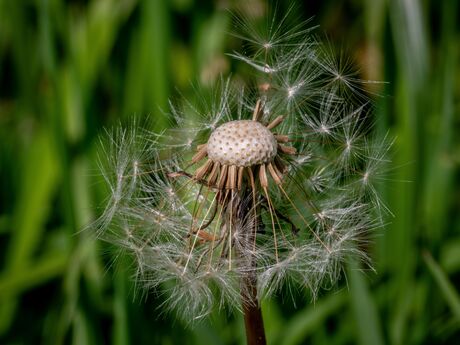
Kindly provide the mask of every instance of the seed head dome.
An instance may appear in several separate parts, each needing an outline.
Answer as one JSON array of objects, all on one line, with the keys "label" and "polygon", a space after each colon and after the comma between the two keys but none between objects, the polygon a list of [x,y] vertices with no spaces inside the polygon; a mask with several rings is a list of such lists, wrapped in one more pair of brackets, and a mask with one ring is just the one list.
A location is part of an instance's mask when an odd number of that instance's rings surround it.
[{"label": "seed head dome", "polygon": [[237,120],[225,123],[216,129],[211,135],[207,143],[208,156],[212,161],[217,162],[223,165],[234,165],[238,167],[247,167],[255,165],[267,163],[273,160],[277,153],[277,140],[267,127],[257,121],[245,120]]}]

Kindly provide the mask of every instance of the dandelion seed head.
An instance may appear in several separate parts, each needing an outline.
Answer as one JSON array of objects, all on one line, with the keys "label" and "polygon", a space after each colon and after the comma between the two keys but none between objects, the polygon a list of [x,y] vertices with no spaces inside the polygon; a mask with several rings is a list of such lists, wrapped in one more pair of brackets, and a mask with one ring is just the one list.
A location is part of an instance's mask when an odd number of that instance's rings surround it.
[{"label": "dandelion seed head", "polygon": [[377,183],[385,177],[385,168],[389,163],[387,157],[392,141],[387,138],[378,139],[371,137],[372,106],[356,73],[342,54],[334,54],[329,45],[323,43],[303,24],[288,28],[286,16],[274,18],[263,31],[255,30],[247,20],[235,19],[242,30],[237,35],[249,47],[245,53],[235,52],[228,55],[250,66],[256,75],[254,80],[223,78],[203,97],[176,105],[172,103],[170,113],[175,125],[159,134],[141,129],[136,125],[109,133],[101,148],[100,165],[109,195],[100,219],[94,225],[99,237],[115,245],[135,259],[136,282],[149,291],[154,290],[162,294],[165,309],[192,323],[203,319],[216,308],[240,309],[242,304],[251,302],[242,282],[254,281],[259,299],[268,298],[282,291],[307,287],[315,297],[321,287],[330,288],[341,278],[344,264],[350,256],[370,265],[370,258],[361,245],[369,239],[368,234],[383,225],[381,211],[389,210],[378,193]]},{"label": "dandelion seed head", "polygon": [[238,120],[225,123],[216,129],[211,135],[208,141],[208,155],[210,159],[223,165],[235,165],[238,167],[245,167],[270,162],[277,155],[277,143],[273,134],[264,126],[258,122],[247,120]]}]

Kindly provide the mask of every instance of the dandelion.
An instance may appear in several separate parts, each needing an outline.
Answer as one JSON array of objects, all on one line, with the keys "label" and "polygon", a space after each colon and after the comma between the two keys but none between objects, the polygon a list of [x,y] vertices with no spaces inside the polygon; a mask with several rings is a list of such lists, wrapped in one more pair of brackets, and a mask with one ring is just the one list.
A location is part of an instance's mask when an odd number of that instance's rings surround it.
[{"label": "dandelion", "polygon": [[101,155],[101,167],[112,194],[106,208],[96,225],[100,237],[117,245],[136,259],[136,280],[147,288],[165,292],[164,308],[175,311],[188,322],[205,318],[215,306],[239,309],[244,313],[249,344],[265,342],[259,301],[277,294],[283,286],[292,285],[308,288],[314,298],[321,287],[332,286],[340,278],[346,260],[352,256],[370,264],[362,245],[368,240],[368,233],[381,225],[382,211],[388,210],[379,196],[375,182],[382,178],[380,165],[385,164],[390,144],[387,139],[374,141],[370,139],[370,106],[367,98],[359,97],[364,83],[352,77],[337,77],[343,70],[334,70],[336,63],[329,47],[325,48],[308,28],[301,26],[285,29],[285,16],[279,26],[274,18],[265,36],[245,22],[240,26],[246,31],[238,35],[251,46],[251,54],[231,53],[233,57],[246,63],[255,71],[256,86],[234,86],[229,78],[216,86],[213,101],[205,107],[198,107],[186,102],[186,109],[170,107],[177,126],[158,134],[133,127],[110,135]]}]

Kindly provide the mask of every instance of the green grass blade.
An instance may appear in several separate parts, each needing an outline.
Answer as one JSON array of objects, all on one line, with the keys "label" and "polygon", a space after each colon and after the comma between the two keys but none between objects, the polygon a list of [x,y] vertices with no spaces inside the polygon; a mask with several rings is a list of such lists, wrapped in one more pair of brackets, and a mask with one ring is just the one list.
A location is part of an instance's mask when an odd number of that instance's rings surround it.
[{"label": "green grass blade", "polygon": [[53,278],[62,274],[66,268],[68,256],[62,253],[55,253],[39,260],[25,269],[14,273],[5,274],[0,277],[0,296],[6,296],[17,295],[27,290],[27,289],[35,287]]},{"label": "green grass blade", "polygon": [[448,277],[429,252],[425,251],[423,254],[423,258],[429,270],[442,294],[447,304],[458,321],[460,321],[460,297],[456,289]]},{"label": "green grass blade", "polygon": [[337,294],[333,294],[320,300],[315,304],[299,312],[294,316],[290,320],[285,326],[283,339],[281,341],[281,345],[288,345],[303,344],[305,338],[314,333],[316,330],[326,318],[339,310],[343,306],[346,301],[346,295],[342,292]]},{"label": "green grass blade", "polygon": [[365,280],[363,273],[359,271],[357,266],[353,264],[348,268],[348,274],[350,293],[350,298],[351,306],[357,326],[357,331],[358,343],[364,345],[383,345],[384,343],[377,307]]},{"label": "green grass blade", "polygon": [[[47,132],[43,130],[35,137],[23,158],[22,171],[22,184],[18,193],[17,203],[14,212],[12,224],[12,235],[7,251],[5,272],[10,277],[23,273],[36,251],[41,240],[45,224],[50,208],[51,199],[57,183],[59,174],[54,150],[51,146],[51,142]],[[13,317],[16,303],[15,297],[18,291],[8,289],[9,293],[0,294],[0,334],[8,327]]]},{"label": "green grass blade", "polygon": [[127,281],[128,277],[125,273],[128,265],[119,265],[123,268],[116,274],[114,284],[115,292],[113,304],[114,304],[114,310],[113,312],[114,316],[113,339],[113,343],[116,345],[129,345],[129,319],[128,321],[129,316],[127,312],[127,297],[128,293],[127,288]]},{"label": "green grass blade", "polygon": [[273,299],[270,299],[262,301],[262,312],[266,337],[268,344],[277,344],[280,338],[284,336],[285,323],[281,314],[280,309],[277,303]]}]

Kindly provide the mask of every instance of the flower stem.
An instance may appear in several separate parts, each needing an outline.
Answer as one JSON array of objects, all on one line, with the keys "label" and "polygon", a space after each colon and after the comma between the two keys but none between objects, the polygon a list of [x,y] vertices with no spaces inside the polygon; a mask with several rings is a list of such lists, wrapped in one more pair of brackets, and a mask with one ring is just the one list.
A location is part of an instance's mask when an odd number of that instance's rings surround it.
[{"label": "flower stem", "polygon": [[266,341],[263,320],[260,306],[257,299],[257,289],[253,277],[249,276],[243,278],[241,284],[243,303],[243,309],[245,324],[247,344],[250,345],[265,345]]},{"label": "flower stem", "polygon": [[[247,343],[249,345],[265,345],[266,341],[262,314],[260,305],[257,296],[257,285],[256,264],[256,260],[250,254],[250,257],[246,257],[241,261],[246,263],[246,273],[241,279],[240,287],[245,324]],[[248,247],[245,254],[251,253],[251,247],[255,240],[256,232],[259,222],[259,217],[258,212],[255,212],[255,216],[253,219],[253,226],[249,227],[250,233],[246,234],[247,241],[245,243]],[[257,207],[254,202],[251,208],[243,206],[238,213],[236,217],[240,217],[242,221],[250,219],[249,213],[255,211]],[[255,190],[250,188],[245,188],[241,200],[247,201],[253,199],[252,197]],[[240,255],[244,255],[242,252]]]}]

